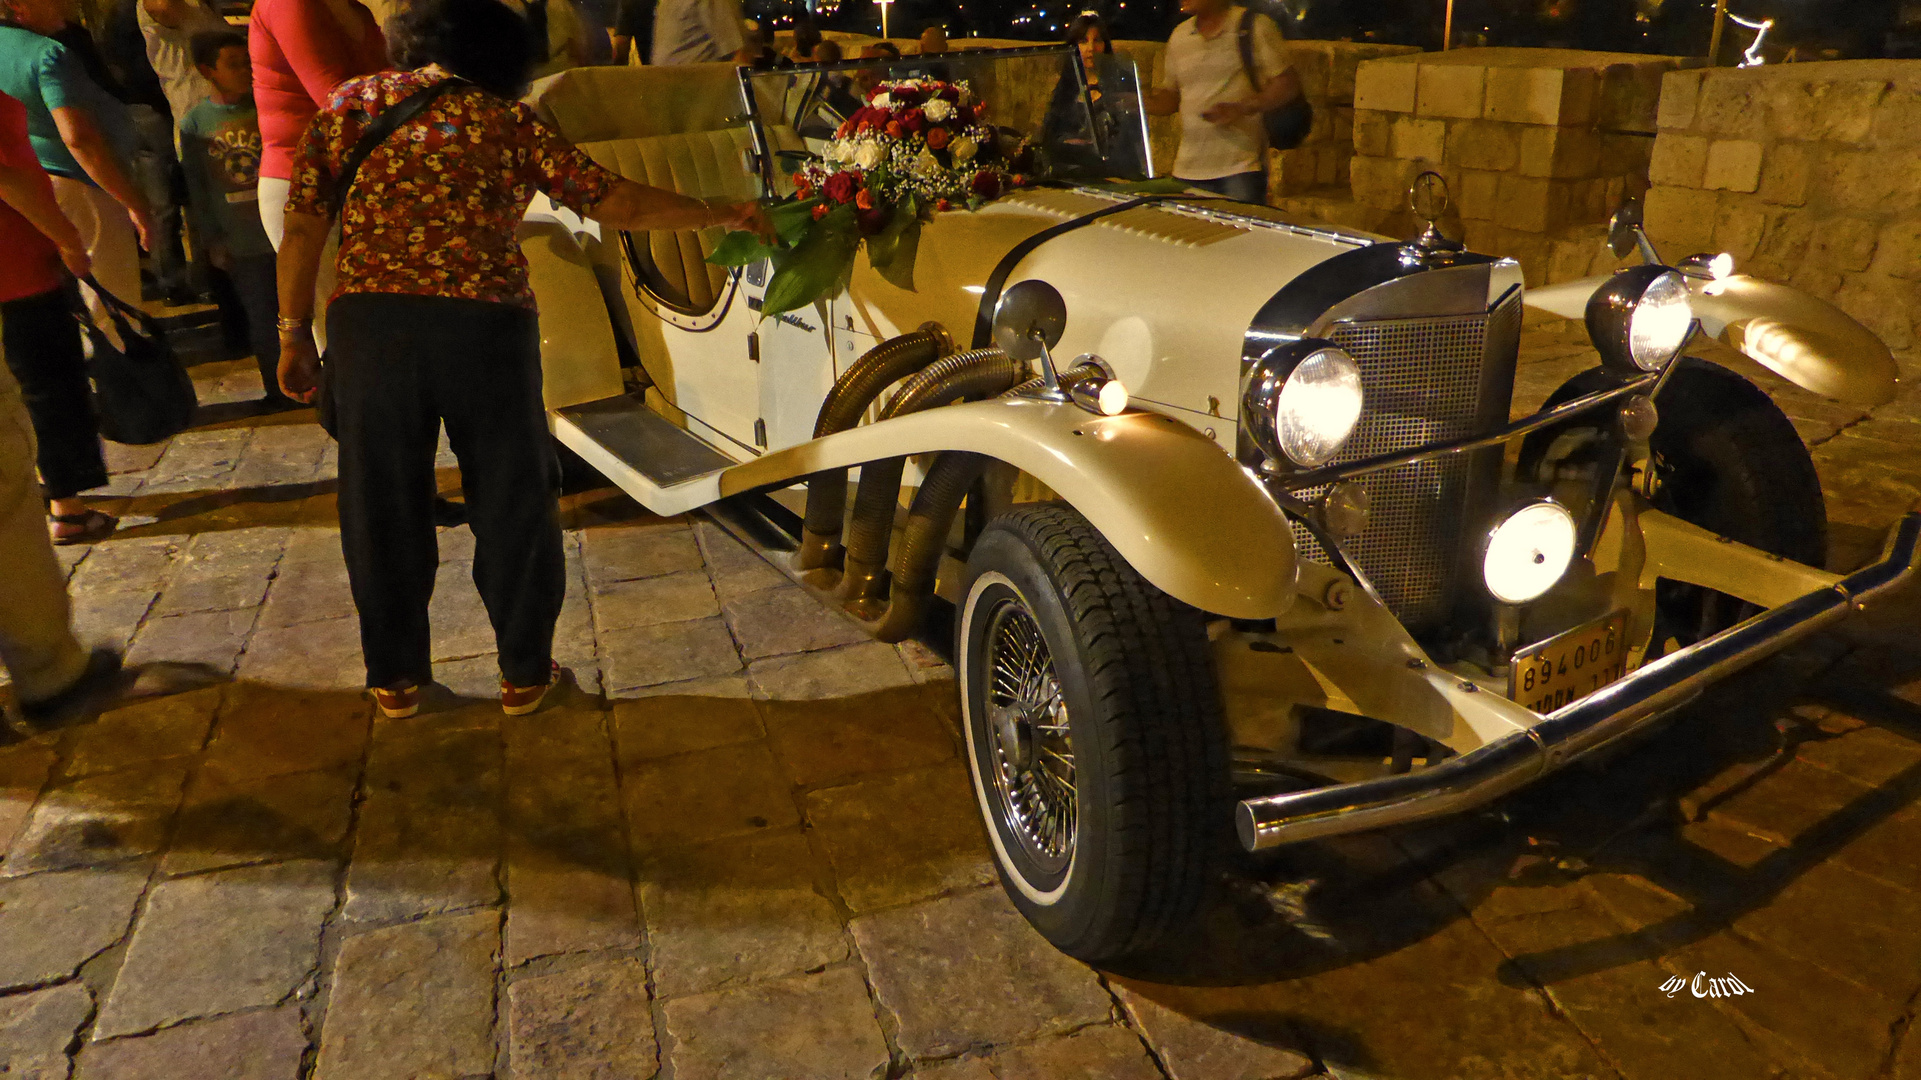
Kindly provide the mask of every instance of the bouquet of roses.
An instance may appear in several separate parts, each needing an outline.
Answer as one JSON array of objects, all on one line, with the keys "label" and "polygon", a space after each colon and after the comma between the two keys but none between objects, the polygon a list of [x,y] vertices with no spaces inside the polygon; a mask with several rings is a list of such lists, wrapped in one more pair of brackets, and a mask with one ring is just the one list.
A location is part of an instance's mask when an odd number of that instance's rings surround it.
[{"label": "bouquet of roses", "polygon": [[805,162],[793,175],[795,195],[768,209],[776,240],[770,245],[751,232],[737,231],[725,236],[707,261],[737,267],[769,258],[774,270],[762,301],[763,316],[803,307],[846,288],[859,247],[865,245],[871,265],[888,281],[911,292],[920,227],[937,212],[963,208],[972,210],[1027,181],[1017,169],[1029,155],[1024,142],[1004,147],[997,132],[982,121],[987,106],[975,99],[967,83],[919,78],[880,82],[867,95],[865,104],[845,120],[818,158]]}]

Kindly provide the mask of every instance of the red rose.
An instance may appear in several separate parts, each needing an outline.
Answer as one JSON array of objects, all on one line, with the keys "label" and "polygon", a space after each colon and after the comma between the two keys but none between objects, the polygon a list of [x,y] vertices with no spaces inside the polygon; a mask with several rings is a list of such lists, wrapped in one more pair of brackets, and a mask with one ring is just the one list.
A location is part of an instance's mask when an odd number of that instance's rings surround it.
[{"label": "red rose", "polygon": [[876,235],[885,229],[892,215],[891,207],[882,207],[859,210],[856,216],[857,226],[864,235]]},{"label": "red rose", "polygon": [[855,127],[854,120],[850,119],[843,122],[837,130],[836,135],[837,138],[845,139],[854,133]]},{"label": "red rose", "polygon": [[971,182],[970,189],[974,195],[990,200],[998,197],[1001,191],[1001,182],[999,176],[991,171],[984,170],[975,174]]},{"label": "red rose", "polygon": [[902,127],[900,123],[896,121],[891,121],[886,124],[885,132],[889,138],[899,139],[902,134]]},{"label": "red rose", "polygon": [[959,103],[960,97],[960,93],[958,88],[950,85],[943,85],[935,96],[942,100],[955,104]]},{"label": "red rose", "polygon": [[829,207],[824,203],[815,206],[812,211],[812,216],[815,221],[819,221],[829,213]]},{"label": "red rose", "polygon": [[920,133],[926,126],[925,114],[920,108],[916,107],[907,110],[903,113],[899,122],[903,131],[910,133]]},{"label": "red rose", "polygon": [[855,204],[859,210],[865,211],[874,209],[874,199],[870,189],[861,189],[855,197]]},{"label": "red rose", "polygon": [[872,101],[883,92],[887,92],[885,85],[876,85],[865,94],[864,99],[868,101]]},{"label": "red rose", "polygon": [[805,174],[796,172],[793,176],[797,197],[803,199],[810,197],[812,193],[812,187]]},{"label": "red rose", "polygon": [[1028,181],[1026,176],[1021,174],[1015,174],[1010,179],[1011,186],[1016,187],[1025,187]]},{"label": "red rose", "polygon": [[927,131],[925,138],[928,148],[935,150],[939,150],[947,146],[950,140],[949,132],[945,129],[940,127],[933,127]]},{"label": "red rose", "polygon": [[936,205],[936,209],[943,212],[951,210],[952,206],[951,201],[945,198],[940,198]]},{"label": "red rose", "polygon": [[903,106],[913,106],[921,104],[923,96],[921,91],[909,88],[901,88],[892,92],[891,99],[895,104]]},{"label": "red rose", "polygon": [[835,173],[828,177],[823,185],[823,193],[836,203],[844,204],[853,199],[860,187],[860,179],[857,173],[849,171]]}]

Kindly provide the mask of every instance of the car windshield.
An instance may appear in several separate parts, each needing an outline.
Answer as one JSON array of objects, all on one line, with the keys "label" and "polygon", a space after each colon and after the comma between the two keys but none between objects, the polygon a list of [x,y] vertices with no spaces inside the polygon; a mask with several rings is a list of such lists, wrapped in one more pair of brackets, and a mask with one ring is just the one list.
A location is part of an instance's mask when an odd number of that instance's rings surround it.
[{"label": "car windshield", "polygon": [[964,50],[892,60],[864,59],[769,70],[742,69],[741,78],[767,190],[784,195],[793,191],[792,172],[810,157],[817,157],[881,82],[926,78],[964,88],[970,99],[986,105],[983,116],[1005,143],[1026,141],[1033,179],[1080,180],[1143,180],[1152,174],[1135,62],[1118,54],[1097,55],[1091,82],[1075,48],[1063,45],[1040,48]]}]

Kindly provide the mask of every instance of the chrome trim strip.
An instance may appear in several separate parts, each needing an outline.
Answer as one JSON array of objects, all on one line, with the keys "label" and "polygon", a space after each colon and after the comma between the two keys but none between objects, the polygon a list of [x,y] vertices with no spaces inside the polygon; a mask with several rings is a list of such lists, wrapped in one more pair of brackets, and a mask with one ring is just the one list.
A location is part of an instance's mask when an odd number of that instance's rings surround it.
[{"label": "chrome trim strip", "polygon": [[1769,610],[1697,644],[1654,661],[1605,688],[1548,715],[1535,727],[1507,736],[1420,772],[1240,801],[1236,811],[1236,828],[1242,845],[1249,851],[1435,818],[1477,807],[1638,729],[1698,694],[1704,687],[1831,625],[1915,577],[1921,536],[1921,508],[1906,514],[1892,531],[1881,559],[1828,588],[1816,590]]}]

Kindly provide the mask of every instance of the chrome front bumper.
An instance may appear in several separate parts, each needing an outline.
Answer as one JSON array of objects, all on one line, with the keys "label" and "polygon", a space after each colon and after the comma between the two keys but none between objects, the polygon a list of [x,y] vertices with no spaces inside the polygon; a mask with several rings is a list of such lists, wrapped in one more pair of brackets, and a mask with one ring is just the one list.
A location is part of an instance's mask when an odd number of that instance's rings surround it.
[{"label": "chrome front bumper", "polygon": [[1483,805],[1645,725],[1695,696],[1705,687],[1835,623],[1912,578],[1917,570],[1917,544],[1921,542],[1921,512],[1910,512],[1895,526],[1881,559],[1832,586],[1802,595],[1689,647],[1651,662],[1611,685],[1546,716],[1534,727],[1501,737],[1477,749],[1415,773],[1245,800],[1236,807],[1236,827],[1242,846],[1251,851],[1441,817]]}]

